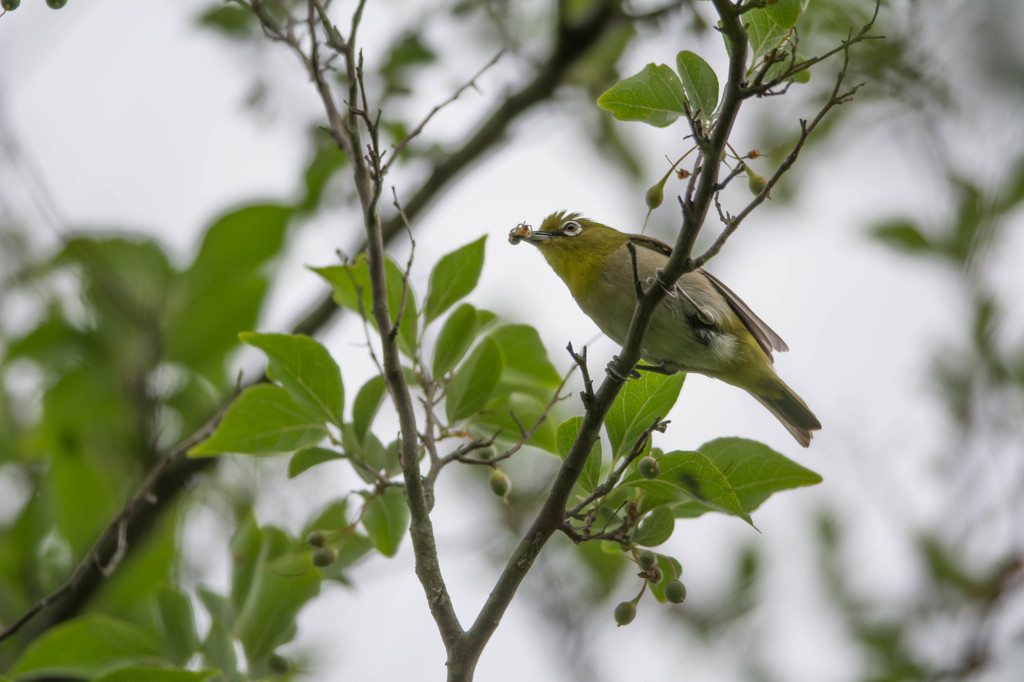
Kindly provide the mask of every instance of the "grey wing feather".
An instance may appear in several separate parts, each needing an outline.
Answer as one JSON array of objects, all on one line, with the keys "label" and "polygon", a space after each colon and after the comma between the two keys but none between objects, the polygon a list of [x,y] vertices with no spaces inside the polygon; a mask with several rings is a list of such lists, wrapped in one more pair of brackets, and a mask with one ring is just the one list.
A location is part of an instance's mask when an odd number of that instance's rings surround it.
[{"label": "grey wing feather", "polygon": [[719,280],[704,269],[699,270],[722,296],[726,299],[730,306],[748,329],[770,360],[772,359],[772,349],[785,353],[790,349],[779,335],[775,332],[748,307],[738,296]]}]

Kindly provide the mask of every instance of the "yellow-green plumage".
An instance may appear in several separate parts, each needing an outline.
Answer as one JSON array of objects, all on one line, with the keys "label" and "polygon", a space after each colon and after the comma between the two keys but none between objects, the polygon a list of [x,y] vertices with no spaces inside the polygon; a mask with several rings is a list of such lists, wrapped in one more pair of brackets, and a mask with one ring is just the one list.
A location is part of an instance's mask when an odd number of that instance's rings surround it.
[{"label": "yellow-green plumage", "polygon": [[[702,269],[683,275],[657,308],[643,342],[642,358],[669,371],[700,372],[744,389],[766,406],[804,447],[810,444],[811,432],[822,427],[803,401],[778,377],[772,366],[771,350],[788,350],[784,342],[727,287]],[[646,236],[630,235],[572,213],[559,212],[547,217],[537,232],[521,226],[512,231],[510,242],[526,239],[538,247],[553,270],[565,282],[581,309],[615,342],[623,344],[636,304],[632,259],[626,244],[631,242],[635,245],[637,273],[645,285],[667,261],[672,248]]]}]

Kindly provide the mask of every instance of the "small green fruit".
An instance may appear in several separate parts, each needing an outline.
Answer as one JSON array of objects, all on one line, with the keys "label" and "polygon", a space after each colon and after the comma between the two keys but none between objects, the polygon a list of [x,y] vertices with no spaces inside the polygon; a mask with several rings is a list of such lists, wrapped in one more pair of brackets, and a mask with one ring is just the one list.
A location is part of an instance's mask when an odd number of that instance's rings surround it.
[{"label": "small green fruit", "polygon": [[[758,196],[764,189],[768,183],[767,179],[753,171],[748,165],[745,168],[748,179],[748,187],[751,193]],[[767,198],[771,198],[770,193]]]},{"label": "small green fruit", "polygon": [[655,566],[647,572],[646,578],[650,584],[657,584],[661,582],[663,578],[663,573],[661,569]]},{"label": "small green fruit", "polygon": [[59,9],[63,8],[66,4],[68,0],[45,0],[48,6],[53,9]]},{"label": "small green fruit", "polygon": [[637,558],[638,565],[645,571],[652,569],[657,565],[657,555],[653,552],[649,550],[643,550],[638,553]]},{"label": "small green fruit", "polygon": [[499,469],[495,468],[490,472],[489,482],[492,492],[499,497],[506,497],[510,490],[510,481],[507,475]]},{"label": "small green fruit", "polygon": [[646,479],[651,480],[657,478],[660,473],[660,466],[657,460],[652,456],[648,455],[640,459],[637,466],[639,473]]},{"label": "small green fruit", "polygon": [[482,460],[489,460],[494,458],[497,454],[497,449],[494,445],[489,445],[476,450],[477,457]]},{"label": "small green fruit", "polygon": [[10,11],[16,9],[20,6],[20,0],[0,0],[0,7],[6,11]]},{"label": "small green fruit", "polygon": [[680,604],[686,599],[686,586],[678,579],[667,582],[664,588],[664,593],[667,600],[668,601],[674,604]]},{"label": "small green fruit", "polygon": [[661,206],[664,200],[664,187],[667,176],[658,183],[648,189],[645,195],[645,202],[649,209],[653,210]]},{"label": "small green fruit", "polygon": [[312,552],[311,558],[313,565],[319,568],[325,568],[331,566],[336,560],[336,553],[331,548],[319,547]]},{"label": "small green fruit", "polygon": [[622,602],[615,607],[614,616],[616,623],[620,626],[628,625],[630,623],[634,620],[636,613],[636,606],[631,602]]}]

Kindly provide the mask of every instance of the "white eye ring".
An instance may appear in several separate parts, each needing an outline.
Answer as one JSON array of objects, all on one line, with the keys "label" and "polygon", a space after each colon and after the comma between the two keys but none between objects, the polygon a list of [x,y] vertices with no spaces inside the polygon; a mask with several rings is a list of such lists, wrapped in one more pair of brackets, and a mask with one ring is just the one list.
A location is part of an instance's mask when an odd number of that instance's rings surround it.
[{"label": "white eye ring", "polygon": [[570,220],[563,223],[561,230],[562,233],[568,236],[575,236],[582,232],[583,229],[581,224],[575,221]]}]

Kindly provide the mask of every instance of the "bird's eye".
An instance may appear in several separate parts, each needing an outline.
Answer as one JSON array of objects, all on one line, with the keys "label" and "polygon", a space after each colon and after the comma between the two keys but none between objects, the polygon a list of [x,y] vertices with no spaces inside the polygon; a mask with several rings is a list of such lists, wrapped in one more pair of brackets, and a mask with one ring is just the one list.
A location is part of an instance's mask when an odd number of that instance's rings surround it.
[{"label": "bird's eye", "polygon": [[581,224],[571,220],[564,223],[561,229],[562,233],[569,236],[575,236],[582,232],[583,229]]}]

